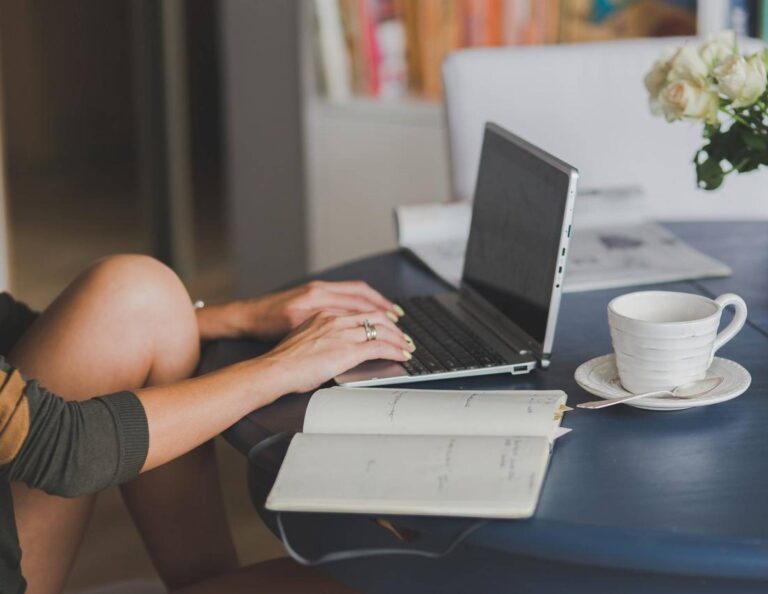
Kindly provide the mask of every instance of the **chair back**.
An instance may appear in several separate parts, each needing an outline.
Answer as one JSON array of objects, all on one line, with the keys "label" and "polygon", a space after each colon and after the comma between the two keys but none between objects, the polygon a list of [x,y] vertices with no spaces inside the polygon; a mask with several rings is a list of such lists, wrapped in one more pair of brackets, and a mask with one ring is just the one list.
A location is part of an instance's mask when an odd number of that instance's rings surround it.
[{"label": "chair back", "polygon": [[[650,113],[643,77],[666,47],[701,41],[692,37],[599,42],[582,44],[472,49],[454,52],[444,61],[443,72],[452,184],[455,199],[471,200],[477,175],[484,124],[493,121],[580,169],[580,189],[638,185],[645,189],[648,214],[658,219],[719,219],[768,218],[768,170],[729,176],[719,190],[710,193],[697,188],[692,157],[704,142],[700,122],[668,122]],[[741,39],[741,51],[756,51],[764,46],[758,39]]]}]

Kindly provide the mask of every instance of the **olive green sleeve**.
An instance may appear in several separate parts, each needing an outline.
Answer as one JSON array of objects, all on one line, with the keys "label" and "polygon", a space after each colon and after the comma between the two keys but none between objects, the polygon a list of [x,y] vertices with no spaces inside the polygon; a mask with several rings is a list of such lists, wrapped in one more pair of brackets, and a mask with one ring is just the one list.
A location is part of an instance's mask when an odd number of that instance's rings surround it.
[{"label": "olive green sleeve", "polygon": [[0,474],[12,481],[19,481],[52,494],[67,496],[76,496],[97,491],[132,478],[138,474],[146,458],[149,442],[148,425],[144,409],[136,395],[131,392],[121,392],[80,402],[67,402],[43,388],[36,380],[26,381],[17,370],[12,370],[0,357],[0,383]]}]

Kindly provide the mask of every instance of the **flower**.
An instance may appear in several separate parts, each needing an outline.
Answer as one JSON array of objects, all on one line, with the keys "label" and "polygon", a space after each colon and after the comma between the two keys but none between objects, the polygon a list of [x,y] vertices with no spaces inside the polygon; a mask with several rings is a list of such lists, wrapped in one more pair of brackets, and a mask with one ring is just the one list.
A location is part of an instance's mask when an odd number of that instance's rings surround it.
[{"label": "flower", "polygon": [[671,59],[671,67],[667,79],[670,82],[674,82],[684,80],[703,84],[709,75],[709,68],[695,47],[686,43],[677,52]]},{"label": "flower", "polygon": [[696,119],[705,121],[709,123],[717,123],[719,100],[718,94],[702,84],[687,80],[679,80],[671,83],[663,89],[659,96],[659,103],[662,111],[668,122],[683,119]]},{"label": "flower", "polygon": [[667,81],[667,77],[671,69],[671,59],[665,59],[663,58],[656,61],[651,69],[646,75],[644,79],[644,84],[652,99],[657,99],[660,93]]},{"label": "flower", "polygon": [[718,90],[731,101],[733,106],[738,108],[753,105],[766,89],[766,66],[762,55],[755,54],[746,59],[740,55],[736,54],[725,59],[715,68],[713,73],[718,86]]},{"label": "flower", "polygon": [[709,38],[707,42],[700,46],[699,53],[705,64],[710,68],[715,67],[727,58],[732,56],[737,53],[737,42],[735,33],[732,31],[725,31]]},{"label": "flower", "polygon": [[656,115],[662,115],[659,99],[659,95],[667,83],[667,80],[672,67],[672,60],[679,51],[671,47],[664,50],[660,59],[655,62],[652,68],[646,75],[644,79],[645,86],[649,94],[651,111]]},{"label": "flower", "polygon": [[726,176],[736,173],[744,173],[768,166],[768,109],[761,98],[768,98],[768,48],[749,56],[741,55],[734,32],[724,32],[709,39],[697,49],[687,44],[669,53],[668,49],[644,77],[644,83],[649,94],[651,111],[656,115],[662,115],[670,122],[681,120],[697,120],[705,123],[704,132],[705,143],[695,154],[694,161],[698,186],[707,190],[713,190],[721,186]]}]

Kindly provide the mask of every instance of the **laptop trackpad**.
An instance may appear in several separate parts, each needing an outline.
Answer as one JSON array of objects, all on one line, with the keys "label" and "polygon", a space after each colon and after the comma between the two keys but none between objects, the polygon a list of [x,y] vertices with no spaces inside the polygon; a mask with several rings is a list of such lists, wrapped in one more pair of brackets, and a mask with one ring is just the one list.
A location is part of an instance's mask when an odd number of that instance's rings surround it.
[{"label": "laptop trackpad", "polygon": [[365,362],[350,370],[334,378],[337,383],[341,384],[360,381],[385,378],[400,377],[408,375],[403,366],[396,362],[384,360],[374,360]]}]

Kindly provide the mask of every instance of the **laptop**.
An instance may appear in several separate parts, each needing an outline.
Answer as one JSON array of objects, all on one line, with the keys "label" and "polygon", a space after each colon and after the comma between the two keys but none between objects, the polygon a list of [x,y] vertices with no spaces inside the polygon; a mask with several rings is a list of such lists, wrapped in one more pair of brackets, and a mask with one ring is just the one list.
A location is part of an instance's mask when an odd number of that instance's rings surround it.
[{"label": "laptop", "polygon": [[486,123],[462,279],[458,289],[433,295],[397,300],[406,313],[399,321],[400,327],[413,338],[416,348],[412,359],[404,363],[379,360],[366,362],[334,378],[340,385],[360,387],[503,373],[522,374],[549,365],[558,314],[571,229],[578,170],[493,123]]}]

